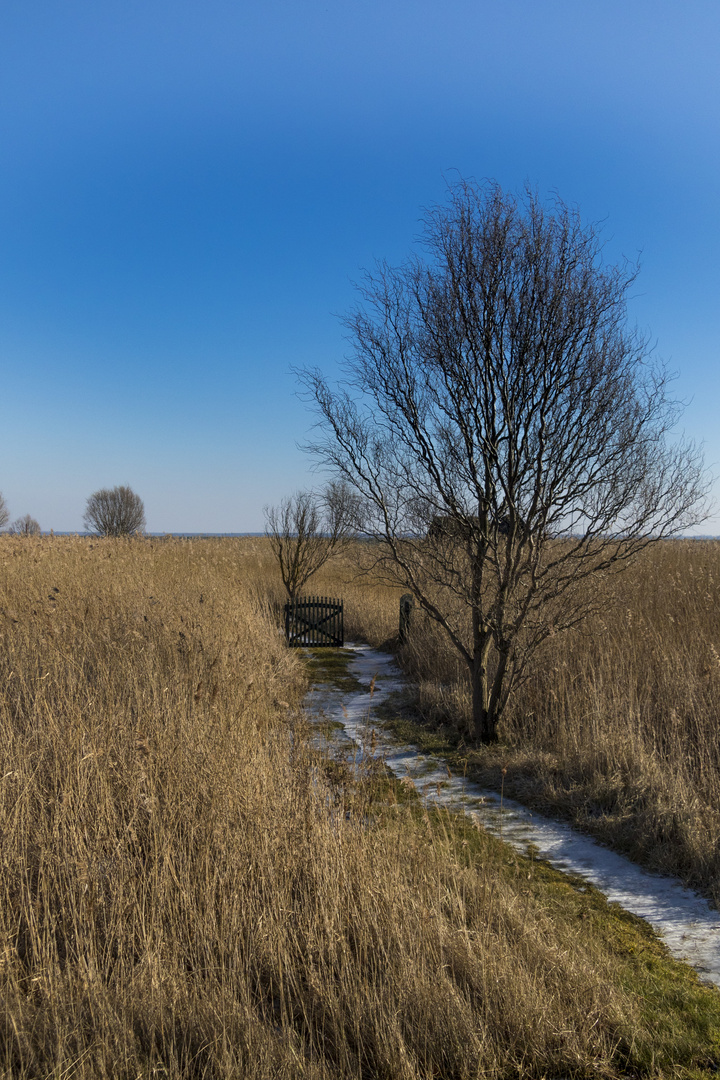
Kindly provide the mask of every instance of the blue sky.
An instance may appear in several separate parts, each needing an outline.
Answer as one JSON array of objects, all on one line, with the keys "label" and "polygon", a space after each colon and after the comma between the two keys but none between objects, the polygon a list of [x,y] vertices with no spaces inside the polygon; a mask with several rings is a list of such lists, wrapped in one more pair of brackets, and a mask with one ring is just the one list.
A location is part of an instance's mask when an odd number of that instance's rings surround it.
[{"label": "blue sky", "polygon": [[[705,446],[707,462],[720,474],[720,364],[720,4],[703,0],[501,0],[383,0],[2,0],[0,7],[0,363],[2,370],[0,485],[13,517],[30,512],[45,529],[80,530],[86,497],[96,488],[128,483],[144,498],[150,531],[254,531],[263,528],[262,505],[317,482],[297,444],[306,439],[313,418],[297,394],[291,366],[318,365],[332,375],[347,348],[338,318],[354,302],[353,282],[377,256],[401,262],[419,233],[422,207],[443,200],[448,177],[488,177],[517,192],[527,182],[579,206],[585,220],[604,221],[608,258],[641,257],[642,271],[631,301],[631,317],[657,341],[657,352],[678,375],[675,392],[688,402],[682,427]],[[701,531],[720,533],[718,514]]]}]

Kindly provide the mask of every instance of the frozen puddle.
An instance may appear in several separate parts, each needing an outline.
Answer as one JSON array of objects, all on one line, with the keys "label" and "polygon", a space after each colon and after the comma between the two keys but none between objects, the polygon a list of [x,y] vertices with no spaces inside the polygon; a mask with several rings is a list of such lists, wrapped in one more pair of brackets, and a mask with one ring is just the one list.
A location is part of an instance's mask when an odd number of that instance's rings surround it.
[{"label": "frozen puddle", "polygon": [[[720,986],[720,914],[710,908],[706,900],[682,885],[677,879],[651,873],[560,822],[550,820],[509,799],[500,800],[499,794],[457,777],[449,777],[445,763],[424,755],[412,746],[399,744],[372,723],[372,709],[402,685],[402,677],[391,657],[363,645],[347,645],[355,654],[348,667],[368,690],[351,694],[317,692],[312,696],[311,709],[321,711],[324,718],[342,723],[346,735],[359,747],[367,745],[369,727],[375,731],[374,751],[398,777],[409,777],[426,801],[466,811],[493,833],[525,853],[530,843],[537,855],[564,871],[582,876],[626,910],[646,920],[656,929],[674,956],[691,964],[704,979]],[[369,692],[374,679],[374,692]]]}]

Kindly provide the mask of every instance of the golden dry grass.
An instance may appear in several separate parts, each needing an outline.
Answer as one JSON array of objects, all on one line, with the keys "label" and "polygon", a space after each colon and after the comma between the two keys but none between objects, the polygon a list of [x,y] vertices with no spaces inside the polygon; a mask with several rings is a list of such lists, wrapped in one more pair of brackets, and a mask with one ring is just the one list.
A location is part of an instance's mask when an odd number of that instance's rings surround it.
[{"label": "golden dry grass", "polygon": [[[546,809],[567,815],[597,836],[656,869],[674,872],[720,901],[720,541],[668,541],[648,550],[625,574],[605,579],[602,614],[588,620],[578,631],[549,640],[533,662],[530,681],[512,699],[501,729],[501,746],[493,751],[472,748],[469,687],[465,669],[450,645],[433,626],[416,619],[412,640],[399,657],[417,687],[416,708],[426,724],[452,726],[478,776],[498,785],[501,766],[507,767],[506,789]],[[389,611],[397,628],[397,594],[376,586],[366,588],[357,609],[360,634],[377,643],[390,636]],[[353,601],[353,586],[345,594]]]},{"label": "golden dry grass", "polygon": [[[297,707],[305,687],[301,657],[286,648],[272,616],[280,597],[263,541],[90,541],[76,538],[28,540],[0,539],[0,815],[2,875],[0,889],[0,982],[5,1017],[0,1028],[0,1076],[29,1078],[434,1077],[612,1076],[624,1066],[659,1076],[665,1016],[648,1017],[644,996],[658,993],[659,975],[630,976],[626,958],[637,946],[612,947],[567,901],[535,884],[532,872],[485,836],[463,836],[452,823],[393,806],[347,817],[338,811]],[[352,630],[372,619],[377,635],[390,634],[396,597],[358,583],[349,586]],[[717,1037],[703,1028],[708,1055]]]}]

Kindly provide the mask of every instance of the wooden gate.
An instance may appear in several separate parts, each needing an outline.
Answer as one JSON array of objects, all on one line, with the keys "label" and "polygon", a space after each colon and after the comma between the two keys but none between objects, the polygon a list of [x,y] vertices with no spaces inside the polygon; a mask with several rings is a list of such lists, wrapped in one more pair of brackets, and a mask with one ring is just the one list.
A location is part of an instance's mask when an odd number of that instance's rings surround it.
[{"label": "wooden gate", "polygon": [[343,612],[343,604],[341,600],[319,597],[297,597],[285,605],[285,630],[288,644],[293,647],[342,647],[344,643]]}]

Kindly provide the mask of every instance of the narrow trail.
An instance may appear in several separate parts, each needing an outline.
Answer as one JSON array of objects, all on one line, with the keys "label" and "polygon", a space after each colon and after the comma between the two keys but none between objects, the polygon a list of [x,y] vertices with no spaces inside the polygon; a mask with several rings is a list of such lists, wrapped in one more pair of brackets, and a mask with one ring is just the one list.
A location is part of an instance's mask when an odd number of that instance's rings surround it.
[{"label": "narrow trail", "polygon": [[392,657],[364,645],[349,645],[354,654],[348,668],[366,689],[352,694],[317,687],[308,698],[310,716],[343,724],[335,733],[336,742],[351,739],[360,755],[368,745],[368,730],[374,730],[373,756],[382,759],[397,777],[410,777],[422,798],[431,804],[442,805],[471,815],[488,830],[524,853],[532,843],[535,854],[561,870],[581,876],[602,891],[607,898],[653,925],[674,956],[691,964],[703,979],[720,986],[720,912],[711,909],[707,901],[672,877],[651,873],[561,822],[547,818],[510,799],[458,777],[449,777],[445,762],[396,741],[373,720],[374,710],[394,691],[403,687],[403,678]]}]

